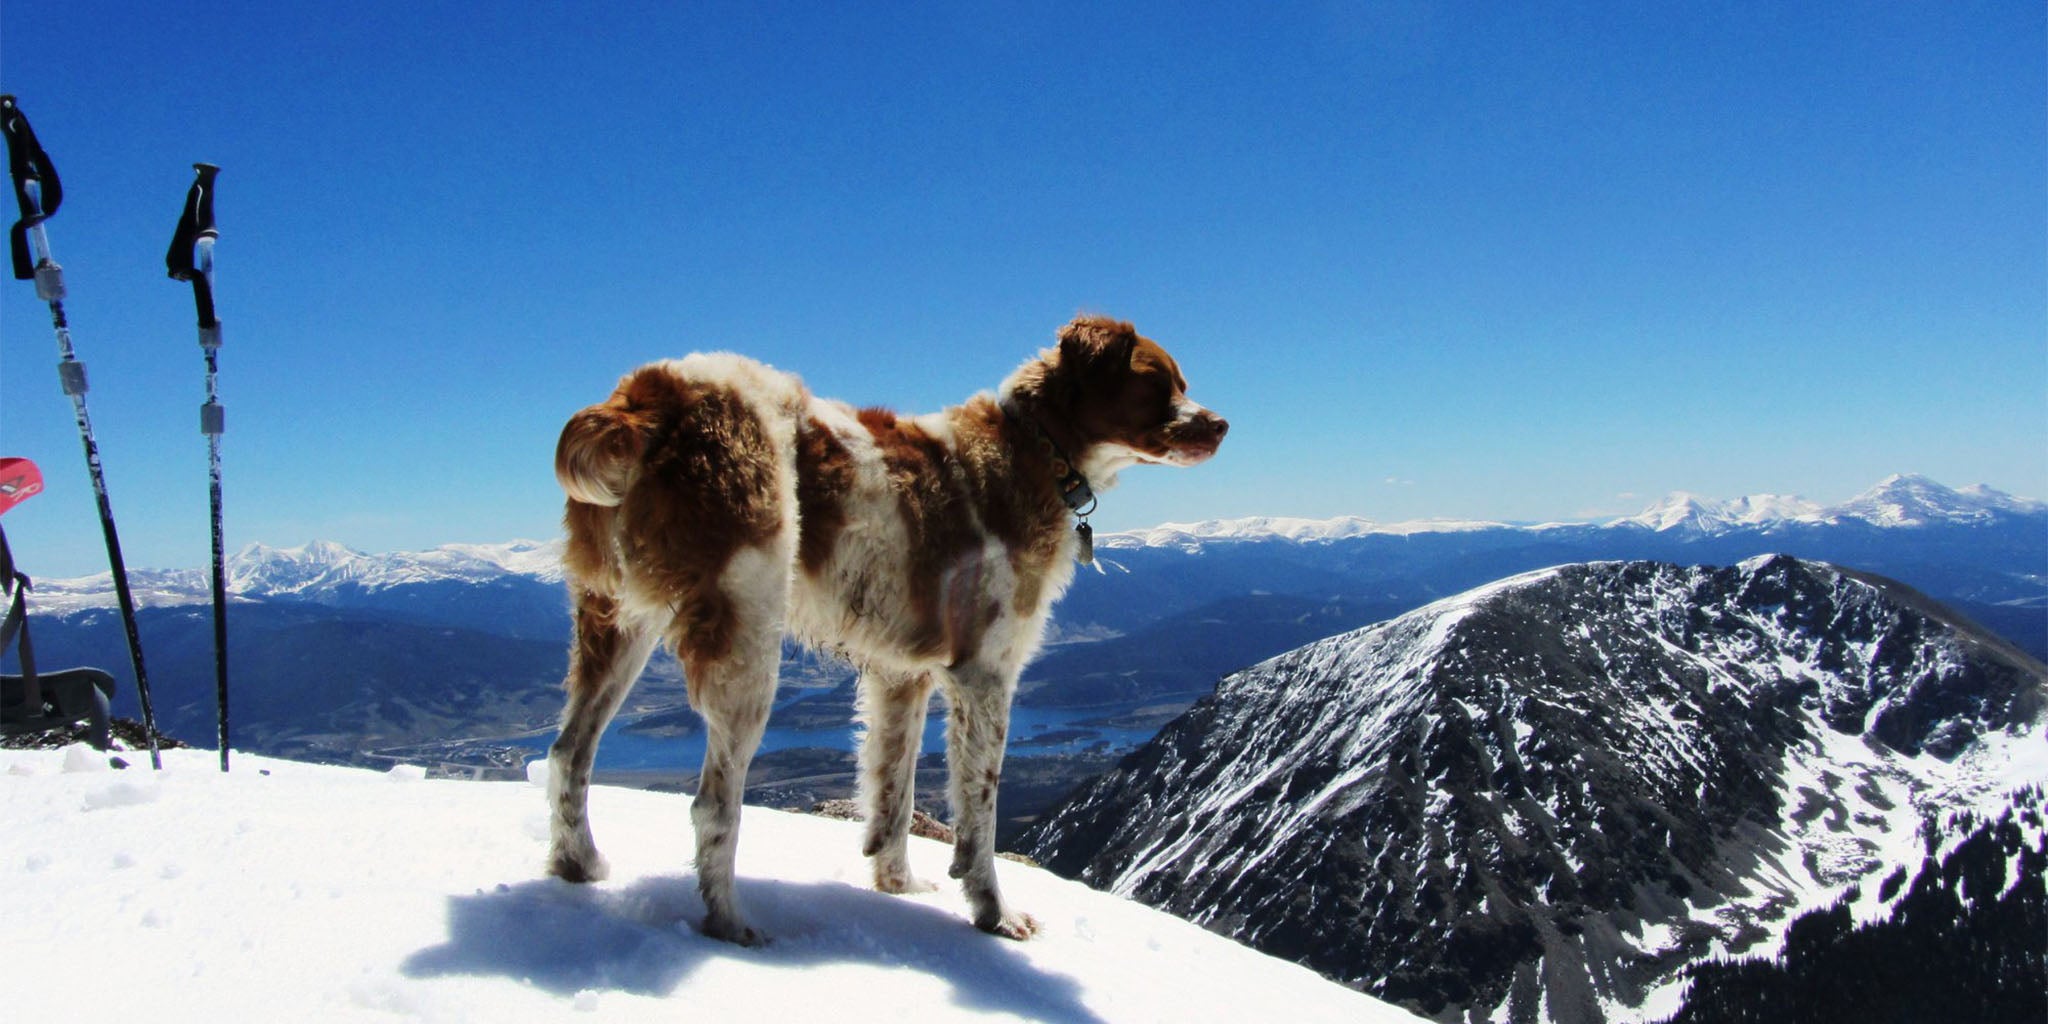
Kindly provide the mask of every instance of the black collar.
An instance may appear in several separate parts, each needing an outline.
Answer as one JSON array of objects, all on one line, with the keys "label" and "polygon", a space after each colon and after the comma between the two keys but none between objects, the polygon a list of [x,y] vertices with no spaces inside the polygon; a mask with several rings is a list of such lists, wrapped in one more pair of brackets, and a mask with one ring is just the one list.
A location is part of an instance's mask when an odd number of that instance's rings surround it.
[{"label": "black collar", "polygon": [[1094,566],[1100,572],[1102,567],[1095,563],[1092,528],[1086,519],[1096,509],[1097,499],[1086,478],[1073,461],[1053,439],[1036,417],[1004,404],[1005,414],[1029,425],[1036,443],[1051,465],[1062,501],[1076,518],[1075,531],[1077,542],[1075,556],[1082,564]]},{"label": "black collar", "polygon": [[1051,463],[1060,497],[1072,513],[1084,519],[1095,510],[1096,498],[1086,478],[1070,458],[1051,437],[1036,418],[1027,414],[1020,417],[1031,426],[1038,446]]}]

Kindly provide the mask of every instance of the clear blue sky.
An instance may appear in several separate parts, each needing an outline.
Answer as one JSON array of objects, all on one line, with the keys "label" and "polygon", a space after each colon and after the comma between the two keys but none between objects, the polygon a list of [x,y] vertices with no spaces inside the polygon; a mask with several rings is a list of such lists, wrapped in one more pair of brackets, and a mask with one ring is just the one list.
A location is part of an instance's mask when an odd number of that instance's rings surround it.
[{"label": "clear blue sky", "polygon": [[[2048,33],[2039,1],[1921,4],[930,4],[66,3],[0,6],[0,87],[19,96],[68,187],[51,229],[130,565],[206,563],[205,444],[195,425],[203,380],[188,288],[167,280],[161,260],[196,159],[217,163],[228,545],[332,540],[371,551],[555,535],[559,503],[550,460],[559,424],[639,362],[701,348],[736,348],[802,374],[820,394],[926,412],[991,387],[1077,310],[1125,316],[1180,356],[1196,397],[1234,422],[1222,455],[1197,470],[1134,470],[1101,503],[1099,530],[1241,514],[1543,520],[1632,512],[1674,488],[1720,497],[1771,491],[1837,502],[1897,471],[2048,497]],[[36,458],[52,486],[4,522],[25,569],[57,577],[105,566],[47,314],[27,283],[0,280],[0,453]]]}]

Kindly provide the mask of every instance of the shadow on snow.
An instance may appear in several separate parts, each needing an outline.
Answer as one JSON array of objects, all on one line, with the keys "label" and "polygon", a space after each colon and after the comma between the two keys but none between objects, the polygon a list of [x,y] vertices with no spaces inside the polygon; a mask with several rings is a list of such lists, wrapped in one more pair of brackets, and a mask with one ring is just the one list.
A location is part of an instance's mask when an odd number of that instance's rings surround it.
[{"label": "shadow on snow", "polygon": [[622,887],[574,885],[549,877],[449,898],[449,938],[444,944],[414,952],[400,967],[406,977],[503,976],[567,998],[587,989],[665,998],[679,990],[698,963],[728,956],[780,967],[853,962],[920,970],[952,984],[955,1003],[965,1008],[1009,1011],[1041,1019],[1084,1022],[1102,1020],[1082,1002],[1077,981],[1036,967],[1009,941],[986,935],[947,910],[836,882],[806,883],[740,879],[737,890],[752,922],[771,938],[765,948],[747,950],[699,935],[704,909],[691,876],[643,878]]}]

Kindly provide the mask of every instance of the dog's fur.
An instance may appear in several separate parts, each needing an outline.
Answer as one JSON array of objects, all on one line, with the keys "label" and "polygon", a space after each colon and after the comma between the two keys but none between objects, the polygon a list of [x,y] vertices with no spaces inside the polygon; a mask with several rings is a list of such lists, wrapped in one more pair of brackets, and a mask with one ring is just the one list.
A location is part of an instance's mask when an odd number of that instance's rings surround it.
[{"label": "dog's fur", "polygon": [[702,354],[650,364],[626,376],[609,399],[572,416],[557,445],[556,474],[567,495],[565,563],[575,618],[562,729],[550,752],[551,873],[575,882],[606,876],[587,821],[586,794],[597,741],[659,640],[683,663],[691,703],[707,721],[707,749],[692,811],[705,934],[744,944],[759,941],[736,905],[732,877],[743,782],[770,711],[784,634],[847,658],[859,668],[860,785],[876,888],[898,893],[932,888],[910,874],[905,852],[926,700],[936,686],[949,702],[947,746],[956,847],[950,874],[962,880],[978,927],[1013,939],[1033,935],[1038,923],[1004,905],[994,871],[994,807],[1012,697],[1022,668],[1037,649],[1050,607],[1072,578],[1076,539],[1059,487],[1062,456],[1098,491],[1133,463],[1196,464],[1215,453],[1228,424],[1191,400],[1174,359],[1126,322],[1082,316],[1060,330],[1057,343],[1017,369],[999,389],[937,414],[908,418],[813,397],[797,378],[732,354]]}]

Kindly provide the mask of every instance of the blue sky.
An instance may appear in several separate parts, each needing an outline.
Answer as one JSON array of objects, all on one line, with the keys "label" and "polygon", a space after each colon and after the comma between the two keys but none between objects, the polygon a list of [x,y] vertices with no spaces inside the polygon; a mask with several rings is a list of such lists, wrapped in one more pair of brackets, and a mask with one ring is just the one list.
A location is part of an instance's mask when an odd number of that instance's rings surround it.
[{"label": "blue sky", "polygon": [[[129,564],[197,567],[206,561],[205,444],[195,424],[204,386],[189,289],[166,279],[161,260],[196,159],[217,163],[228,545],[332,540],[370,551],[555,535],[560,499],[550,461],[560,423],[637,363],[700,348],[735,348],[799,373],[822,395],[925,412],[993,386],[1077,310],[1125,316],[1180,356],[1195,397],[1233,420],[1223,454],[1197,470],[1134,470],[1102,500],[1097,529],[1246,514],[1543,520],[1632,512],[1675,488],[1720,497],[1771,491],[1837,502],[1898,471],[2048,497],[2048,33],[2041,4],[849,4],[73,3],[0,6],[0,88],[17,95],[63,176],[68,198],[50,225]],[[89,487],[46,315],[27,282],[0,286],[0,453],[37,459],[51,486],[4,523],[26,570],[59,577],[104,567]]]}]

